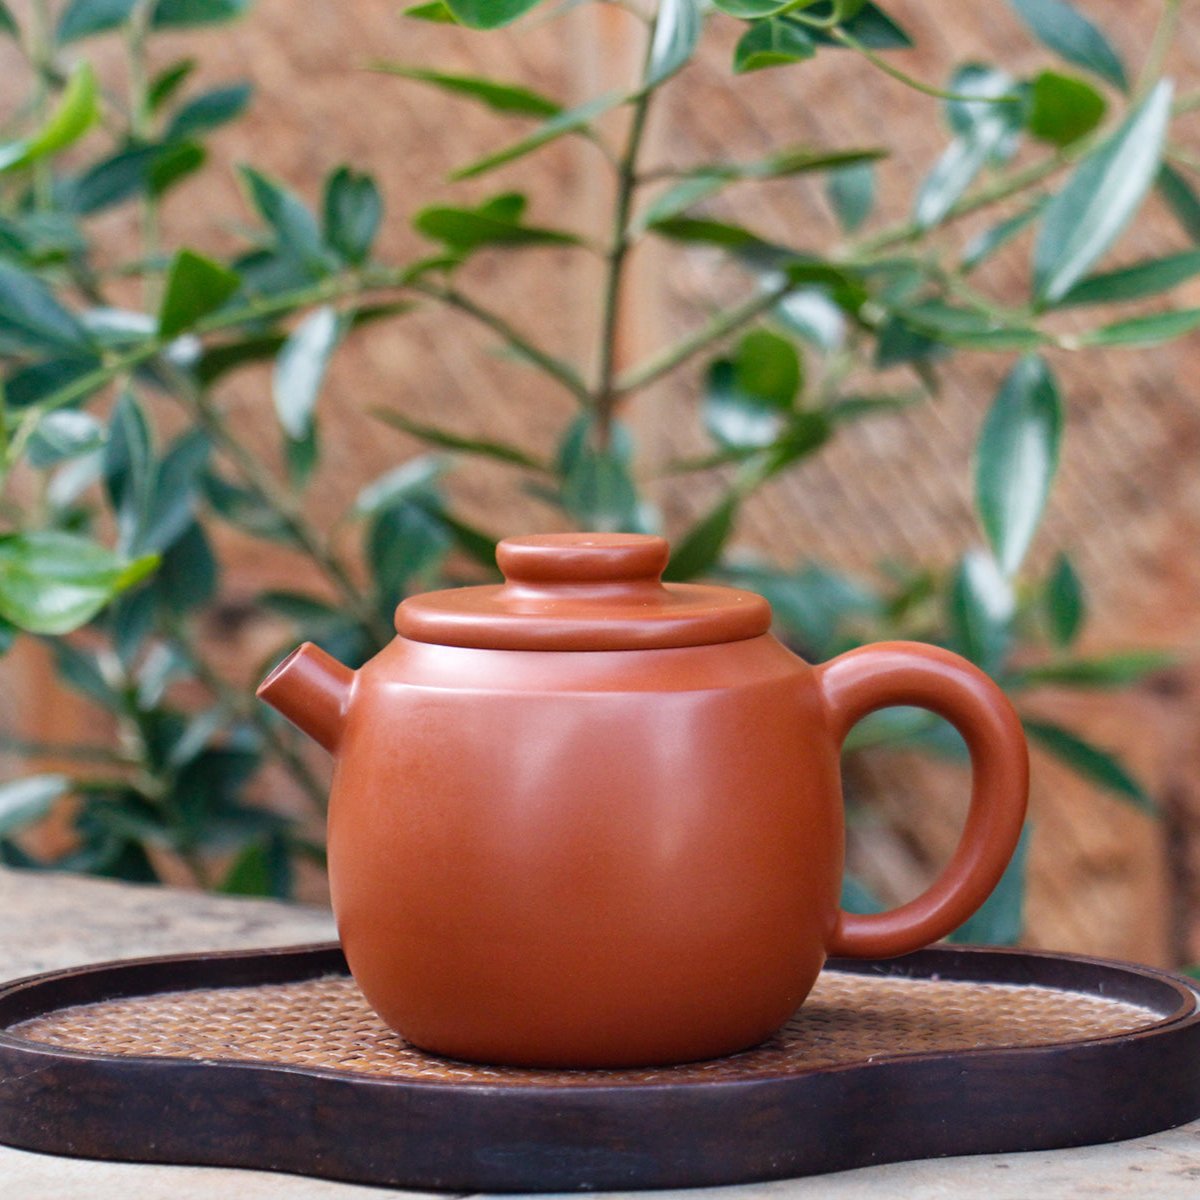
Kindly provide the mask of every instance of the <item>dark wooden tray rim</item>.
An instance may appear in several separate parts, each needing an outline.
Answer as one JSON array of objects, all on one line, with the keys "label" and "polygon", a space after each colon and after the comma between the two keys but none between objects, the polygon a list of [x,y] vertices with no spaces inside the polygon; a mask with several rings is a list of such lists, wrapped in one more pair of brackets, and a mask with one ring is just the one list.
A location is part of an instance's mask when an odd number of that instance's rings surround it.
[{"label": "dark wooden tray rim", "polygon": [[897,1055],[796,1073],[703,1081],[557,1087],[403,1079],[267,1063],[109,1056],[52,1047],[12,1035],[12,1025],[73,1005],[192,988],[259,986],[347,973],[341,950],[330,945],[129,960],[42,974],[0,987],[0,1142],[36,1151],[113,1160],[259,1168],[382,1185],[461,1191],[552,1191],[710,1186],[799,1176],[917,1158],[1079,1146],[1145,1135],[1200,1117],[1200,1010],[1188,981],[1149,968],[1080,957],[994,949],[936,948],[887,961],[832,960],[829,969],[861,974],[1049,987],[1130,1002],[1158,1016],[1132,1033],[1045,1045]]}]

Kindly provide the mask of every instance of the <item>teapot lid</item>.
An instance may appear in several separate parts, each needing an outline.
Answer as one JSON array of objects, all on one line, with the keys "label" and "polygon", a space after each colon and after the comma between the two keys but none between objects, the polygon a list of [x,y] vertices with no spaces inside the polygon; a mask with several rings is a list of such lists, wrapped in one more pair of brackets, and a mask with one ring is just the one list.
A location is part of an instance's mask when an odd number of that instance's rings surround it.
[{"label": "teapot lid", "polygon": [[395,624],[400,635],[411,640],[464,647],[523,650],[605,650],[683,647],[741,640],[765,634],[771,623],[770,607],[762,596],[738,589],[660,581],[669,557],[668,543],[661,537],[637,534],[569,533],[506,538],[497,546],[497,562],[506,579],[503,584],[443,590],[406,598],[396,609]]}]

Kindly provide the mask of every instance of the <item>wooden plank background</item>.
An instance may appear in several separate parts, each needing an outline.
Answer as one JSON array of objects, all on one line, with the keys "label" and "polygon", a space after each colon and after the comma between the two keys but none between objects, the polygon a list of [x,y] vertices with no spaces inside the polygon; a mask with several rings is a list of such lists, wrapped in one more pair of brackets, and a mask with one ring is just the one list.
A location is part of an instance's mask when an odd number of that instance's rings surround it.
[{"label": "wooden plank background", "polygon": [[[1194,336],[1150,353],[1055,354],[1070,412],[1062,472],[1035,558],[1071,546],[1090,596],[1089,652],[1150,645],[1179,650],[1181,667],[1128,694],[1077,698],[1046,694],[1042,706],[1127,757],[1164,810],[1154,821],[1099,794],[1037,755],[1028,942],[1158,963],[1200,957],[1199,672],[1192,661],[1200,624],[1198,342]],[[200,56],[205,83],[252,78],[258,91],[250,116],[216,135],[205,178],[165,204],[167,242],[227,251],[244,211],[231,166],[249,160],[314,197],[325,172],[343,160],[375,171],[389,201],[384,253],[411,257],[421,248],[406,219],[437,194],[469,200],[511,186],[531,192],[533,220],[599,226],[610,185],[606,167],[590,147],[565,141],[482,182],[444,188],[446,170],[514,136],[514,123],[362,68],[377,56],[526,81],[570,102],[622,77],[637,56],[635,31],[617,11],[584,6],[565,20],[487,36],[399,19],[394,0],[309,5],[263,0],[241,26],[156,41],[158,64],[184,53]],[[937,402],[848,429],[832,447],[755,498],[739,531],[739,545],[788,564],[806,555],[861,572],[892,556],[943,565],[979,536],[971,513],[969,458],[985,409],[1010,361],[1000,354],[956,358]],[[326,464],[309,502],[314,520],[330,523],[363,482],[415,451],[401,435],[381,432],[369,409],[395,403],[413,416],[550,451],[572,405],[521,366],[494,356],[488,335],[437,314],[422,314],[358,335],[336,360],[322,403]],[[945,141],[934,101],[904,89],[855,57],[829,53],[799,70],[767,72],[732,82],[727,63],[735,31],[728,21],[652,119],[651,143],[664,162],[762,154],[780,143],[871,144],[883,140],[895,153],[881,169],[884,219],[900,218]],[[852,858],[889,898],[910,896],[946,857],[961,818],[965,783],[956,771],[893,755],[855,769],[854,790],[869,801],[852,837]],[[463,282],[562,352],[589,353],[597,300],[596,270],[569,252],[549,250],[515,258],[482,255]],[[895,56],[904,69],[939,82],[958,59],[997,60],[1017,73],[1047,62],[1000,1],[967,5],[898,0],[888,6],[915,34],[919,49]],[[709,252],[654,248],[638,254],[623,326],[622,357],[634,359],[691,326],[727,284]],[[295,558],[226,533],[227,591],[211,632],[230,672],[247,674],[281,632],[248,604],[257,587],[295,582]],[[30,736],[75,737],[96,719],[52,685],[43,658],[28,647],[8,663],[0,720]],[[817,247],[838,236],[818,183],[795,179],[736,192],[739,215],[764,231]],[[683,371],[625,413],[643,439],[644,469],[696,444],[689,415],[697,394],[696,371]],[[519,495],[502,469],[471,468],[450,485],[465,511],[498,531],[546,528],[554,517]],[[1160,0],[1093,0],[1085,5],[1135,66],[1144,55]],[[263,372],[244,372],[223,393],[244,438],[270,451],[276,441]],[[1114,261],[1178,248],[1184,239],[1154,200],[1151,219],[1118,246]],[[1200,27],[1190,2],[1170,68],[1186,87],[1200,85]],[[673,532],[706,507],[711,493],[695,486],[657,493]],[[985,279],[1003,294],[1019,294],[1028,255],[1001,256]],[[100,221],[100,235],[115,257],[136,237],[135,215],[123,210]],[[7,111],[23,85],[18,61],[0,47],[0,96]],[[121,68],[113,47],[100,48],[105,73],[117,83]],[[1185,127],[1194,145],[1200,116]]]}]

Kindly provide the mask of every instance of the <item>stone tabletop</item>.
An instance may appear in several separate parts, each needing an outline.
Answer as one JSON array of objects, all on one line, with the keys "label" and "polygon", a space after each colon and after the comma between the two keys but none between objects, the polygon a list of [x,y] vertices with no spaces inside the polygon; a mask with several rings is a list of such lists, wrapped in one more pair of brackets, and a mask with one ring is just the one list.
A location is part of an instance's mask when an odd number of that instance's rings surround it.
[{"label": "stone tabletop", "polygon": [[[36,972],[114,958],[193,951],[278,946],[332,939],[333,927],[329,913],[316,909],[0,869],[0,982]],[[1179,1129],[1130,1142],[1072,1150],[945,1159],[870,1168],[815,1178],[690,1192],[630,1194],[721,1200],[950,1200],[982,1193],[992,1200],[1128,1197],[1140,1200],[1195,1200],[1200,1194],[1200,1121]],[[0,1146],[0,1198],[11,1200],[205,1200],[228,1195],[243,1200],[335,1200],[405,1194],[396,1191],[251,1171],[93,1162],[28,1153]]]}]

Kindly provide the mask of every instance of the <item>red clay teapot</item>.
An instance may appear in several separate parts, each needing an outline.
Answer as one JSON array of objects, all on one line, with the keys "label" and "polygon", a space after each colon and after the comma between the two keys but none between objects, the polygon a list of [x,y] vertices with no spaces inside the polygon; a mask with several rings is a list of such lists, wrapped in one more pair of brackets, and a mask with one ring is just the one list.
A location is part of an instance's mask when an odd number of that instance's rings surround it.
[{"label": "red clay teapot", "polygon": [[[768,1039],[804,1001],[828,954],[888,958],[945,936],[977,908],[996,884],[1015,847],[1025,811],[1029,760],[1020,723],[1000,689],[966,660],[928,645],[896,642],[858,648],[814,669],[770,636],[770,606],[758,595],[728,588],[659,582],[669,551],[661,537],[619,534],[560,534],[507,539],[496,552],[506,583],[415,595],[396,609],[397,639],[355,673],[307,643],[274,668],[258,694],[336,756],[328,829],[333,907],[349,967],[367,999],[387,1023],[420,1049],[480,1062],[590,1068],[664,1064],[730,1054]],[[859,917],[839,910],[844,838],[838,754],[845,734],[865,714],[888,705],[918,705],[946,717],[965,738],[973,765],[972,797],[963,837],[946,871],[922,896],[888,913]]]}]

